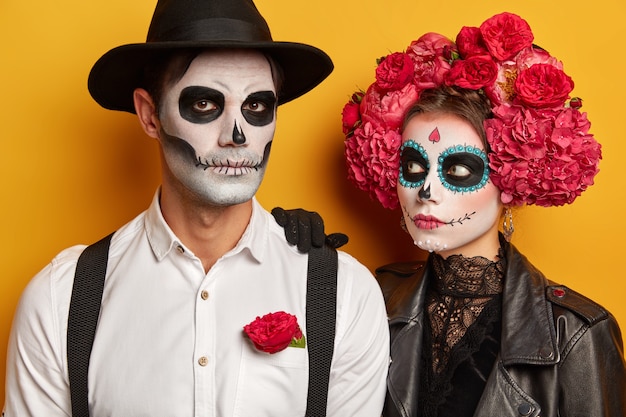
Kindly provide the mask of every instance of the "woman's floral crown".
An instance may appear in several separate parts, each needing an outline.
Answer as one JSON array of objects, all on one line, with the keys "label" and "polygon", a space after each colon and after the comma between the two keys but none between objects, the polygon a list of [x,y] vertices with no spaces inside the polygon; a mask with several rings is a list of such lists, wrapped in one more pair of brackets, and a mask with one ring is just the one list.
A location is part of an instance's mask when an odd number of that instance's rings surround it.
[{"label": "woman's floral crown", "polygon": [[419,98],[421,91],[445,85],[477,90],[486,95],[491,104],[493,117],[483,122],[491,150],[488,155],[491,181],[500,189],[502,202],[507,205],[535,204],[541,206],[558,206],[570,203],[593,183],[601,156],[601,146],[588,131],[591,126],[585,114],[579,111],[583,101],[569,96],[574,86],[572,79],[564,73],[562,63],[545,51],[533,44],[534,36],[527,22],[515,14],[503,13],[489,18],[479,27],[463,27],[454,42],[438,33],[428,33],[411,43],[405,52],[392,53],[378,60],[376,80],[367,90],[354,93],[342,112],[348,178],[359,188],[366,191],[386,208],[393,209],[398,206],[396,187],[399,170],[399,149],[402,141],[400,131],[405,113]]}]

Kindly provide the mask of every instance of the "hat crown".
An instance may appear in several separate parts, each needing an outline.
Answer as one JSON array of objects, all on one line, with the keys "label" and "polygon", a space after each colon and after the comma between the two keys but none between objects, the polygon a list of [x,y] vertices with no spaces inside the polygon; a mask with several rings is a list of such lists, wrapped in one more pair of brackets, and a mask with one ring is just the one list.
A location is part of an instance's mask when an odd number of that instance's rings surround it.
[{"label": "hat crown", "polygon": [[267,23],[251,0],[158,0],[147,35],[147,42],[175,42],[227,40],[238,42],[261,42],[272,41],[271,33]]},{"label": "hat crown", "polygon": [[93,66],[89,76],[88,87],[93,98],[105,108],[134,113],[133,90],[144,85],[144,71],[147,63],[159,57],[167,57],[170,52],[191,48],[215,49],[220,48],[246,48],[258,50],[271,57],[284,75],[278,97],[278,105],[283,104],[300,96],[315,87],[331,73],[333,65],[329,56],[318,48],[301,43],[273,41],[268,25],[257,9],[252,0],[158,0],[149,28],[146,42],[122,45],[108,51]]}]

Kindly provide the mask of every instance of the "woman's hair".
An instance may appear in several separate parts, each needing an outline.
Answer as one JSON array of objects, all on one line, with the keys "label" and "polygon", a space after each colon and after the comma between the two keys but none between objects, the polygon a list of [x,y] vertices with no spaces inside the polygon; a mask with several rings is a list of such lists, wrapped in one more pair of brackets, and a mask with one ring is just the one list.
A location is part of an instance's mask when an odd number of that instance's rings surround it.
[{"label": "woman's hair", "polygon": [[[143,85],[139,86],[145,89],[151,95],[158,113],[162,97],[166,88],[176,83],[184,76],[192,62],[196,57],[207,50],[202,48],[189,48],[161,54],[152,59],[145,67],[143,75]],[[274,59],[268,53],[263,53],[270,65],[272,78],[278,95],[284,78],[282,69]]]},{"label": "woman's hair", "polygon": [[427,113],[440,113],[456,115],[468,121],[480,137],[487,152],[490,150],[487,140],[483,122],[487,119],[492,117],[491,105],[487,97],[482,93],[478,91],[448,86],[441,86],[436,88],[425,90],[421,93],[418,100],[407,112],[404,118],[402,129],[403,131],[411,118],[418,114]]}]

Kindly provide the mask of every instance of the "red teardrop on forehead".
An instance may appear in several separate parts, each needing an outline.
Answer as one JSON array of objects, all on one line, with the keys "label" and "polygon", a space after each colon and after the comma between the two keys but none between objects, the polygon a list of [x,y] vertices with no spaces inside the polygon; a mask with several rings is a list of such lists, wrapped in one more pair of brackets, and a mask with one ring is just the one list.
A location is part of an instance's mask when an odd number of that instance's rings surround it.
[{"label": "red teardrop on forehead", "polygon": [[440,134],[439,133],[438,128],[435,128],[430,134],[428,139],[432,142],[434,143],[439,142],[440,138]]}]

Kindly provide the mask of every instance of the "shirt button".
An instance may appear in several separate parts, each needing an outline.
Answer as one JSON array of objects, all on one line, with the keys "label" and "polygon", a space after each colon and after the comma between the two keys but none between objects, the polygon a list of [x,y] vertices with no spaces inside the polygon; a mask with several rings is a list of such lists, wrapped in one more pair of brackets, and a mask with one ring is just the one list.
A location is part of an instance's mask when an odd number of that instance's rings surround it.
[{"label": "shirt button", "polygon": [[201,297],[203,300],[207,300],[209,297],[209,292],[205,290],[204,289],[201,293]]},{"label": "shirt button", "polygon": [[203,367],[207,366],[209,361],[207,357],[203,356],[198,359],[198,361],[199,365]]},{"label": "shirt button", "polygon": [[180,244],[179,246],[178,244],[177,249],[180,254],[182,254],[186,251],[185,250]]}]

